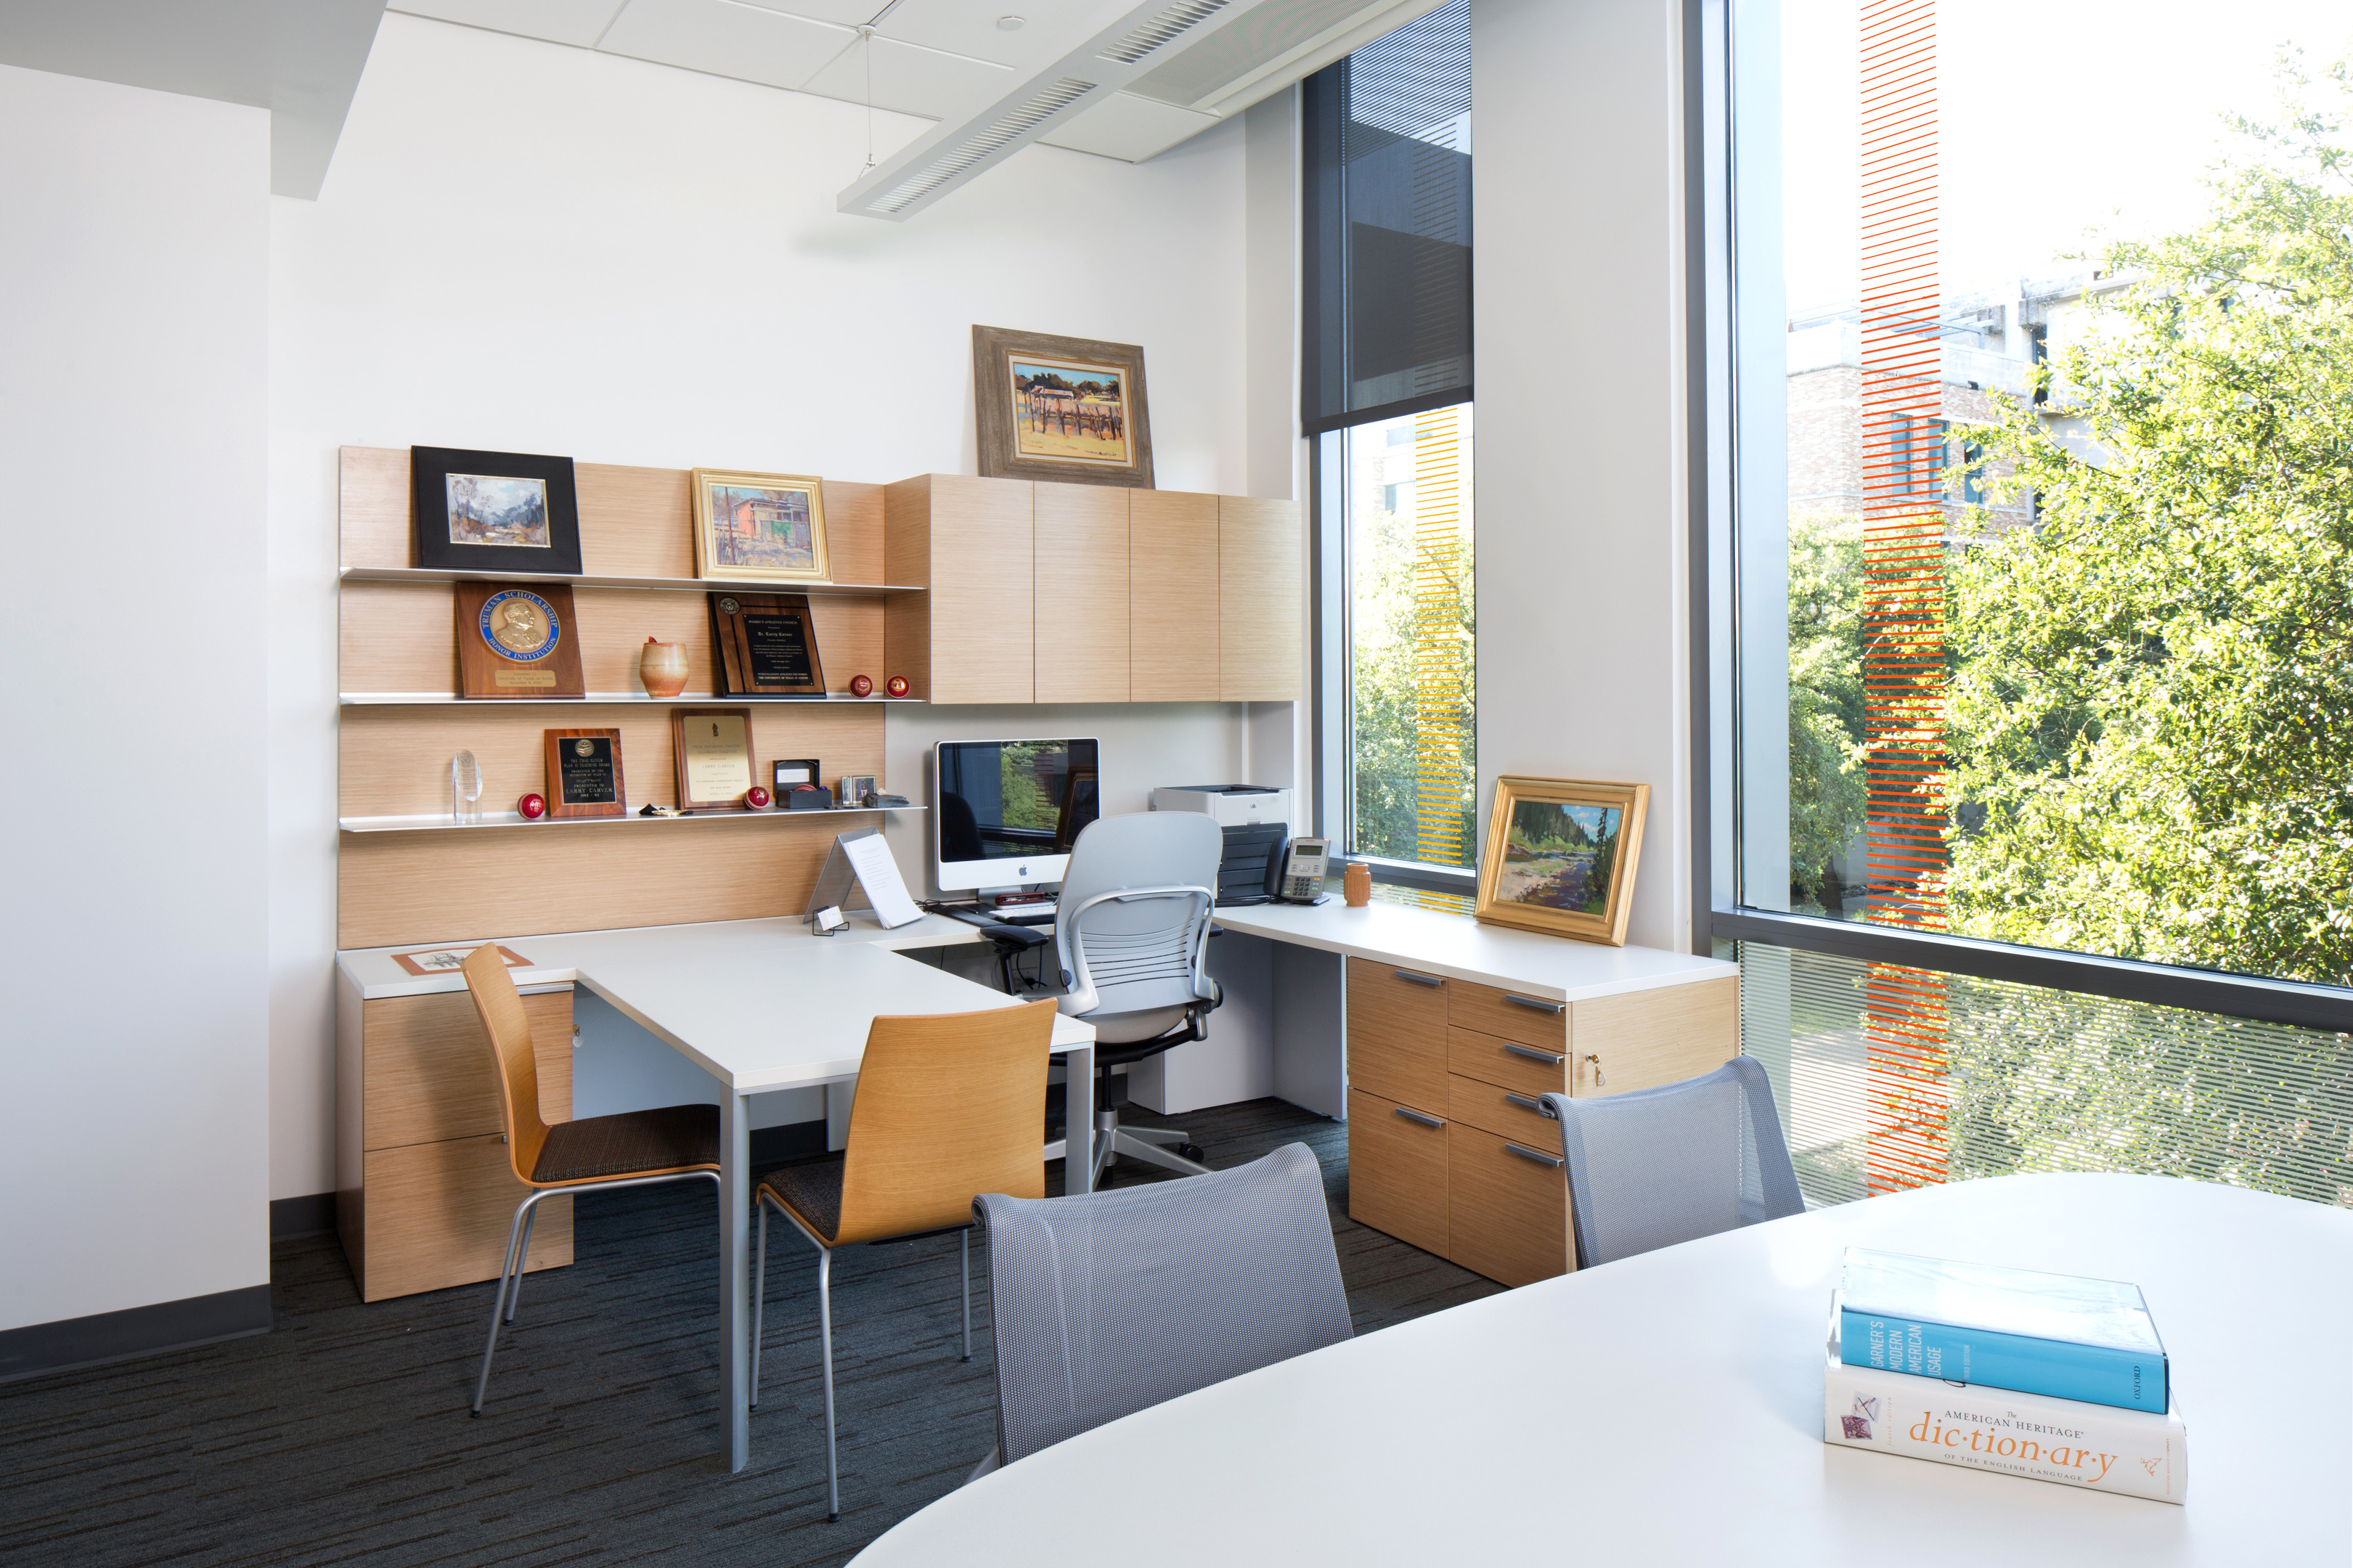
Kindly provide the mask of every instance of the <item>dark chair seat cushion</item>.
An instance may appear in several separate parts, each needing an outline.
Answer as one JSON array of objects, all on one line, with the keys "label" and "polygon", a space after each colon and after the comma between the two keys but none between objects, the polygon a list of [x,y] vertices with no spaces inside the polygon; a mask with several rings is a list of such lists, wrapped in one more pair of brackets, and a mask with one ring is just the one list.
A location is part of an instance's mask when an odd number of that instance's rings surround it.
[{"label": "dark chair seat cushion", "polygon": [[842,1155],[835,1154],[824,1159],[782,1167],[765,1175],[759,1186],[798,1216],[829,1243],[839,1234],[845,1161]]},{"label": "dark chair seat cushion", "polygon": [[533,1180],[542,1184],[561,1184],[700,1166],[717,1167],[720,1156],[719,1108],[710,1104],[692,1104],[578,1119],[552,1125],[533,1171]]}]

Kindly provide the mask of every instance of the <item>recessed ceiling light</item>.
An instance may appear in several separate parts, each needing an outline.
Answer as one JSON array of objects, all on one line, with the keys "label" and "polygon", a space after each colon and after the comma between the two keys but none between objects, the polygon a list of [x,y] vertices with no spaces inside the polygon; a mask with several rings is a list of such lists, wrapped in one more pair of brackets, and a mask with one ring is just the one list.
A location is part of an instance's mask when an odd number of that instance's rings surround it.
[{"label": "recessed ceiling light", "polygon": [[1006,15],[997,18],[996,25],[999,30],[1013,31],[1020,29],[1025,24],[1025,18],[1016,15]]}]

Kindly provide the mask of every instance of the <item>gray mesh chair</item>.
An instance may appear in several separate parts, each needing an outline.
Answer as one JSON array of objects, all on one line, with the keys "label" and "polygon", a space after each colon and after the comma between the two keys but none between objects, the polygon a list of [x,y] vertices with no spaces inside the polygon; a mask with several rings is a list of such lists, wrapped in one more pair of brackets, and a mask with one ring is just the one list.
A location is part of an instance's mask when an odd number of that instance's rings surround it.
[{"label": "gray mesh chair", "polygon": [[1097,1183],[1118,1154],[1189,1176],[1208,1173],[1182,1131],[1121,1127],[1111,1090],[1111,1069],[1134,1064],[1207,1036],[1204,1020],[1221,997],[1204,967],[1224,835],[1207,815],[1168,811],[1103,817],[1084,827],[1073,846],[1057,899],[1055,942],[1067,994],[1058,1000],[1059,1011],[1094,1025],[1098,1085],[1092,1159]]},{"label": "gray mesh chair", "polygon": [[1542,1102],[1559,1121],[1567,1172],[1578,1267],[1588,1267],[1767,1220],[1801,1214],[1804,1208],[1767,1076],[1759,1064],[1745,1055],[1709,1073],[1660,1088],[1595,1098],[1546,1094]]},{"label": "gray mesh chair", "polygon": [[1237,1169],[1113,1192],[1034,1201],[986,1194],[973,1204],[987,1241],[987,1283],[998,1394],[998,1447],[974,1476],[1149,1405],[1352,1337],[1318,1162],[1296,1142]]}]

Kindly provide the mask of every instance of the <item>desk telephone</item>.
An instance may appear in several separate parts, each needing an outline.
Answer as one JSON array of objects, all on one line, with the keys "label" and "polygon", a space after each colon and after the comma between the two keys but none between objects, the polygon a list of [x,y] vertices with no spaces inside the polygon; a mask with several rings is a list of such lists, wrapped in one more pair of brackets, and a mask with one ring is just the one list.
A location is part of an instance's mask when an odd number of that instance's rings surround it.
[{"label": "desk telephone", "polygon": [[1300,837],[1288,839],[1279,851],[1269,858],[1266,895],[1272,901],[1314,904],[1322,901],[1327,871],[1328,839]]}]

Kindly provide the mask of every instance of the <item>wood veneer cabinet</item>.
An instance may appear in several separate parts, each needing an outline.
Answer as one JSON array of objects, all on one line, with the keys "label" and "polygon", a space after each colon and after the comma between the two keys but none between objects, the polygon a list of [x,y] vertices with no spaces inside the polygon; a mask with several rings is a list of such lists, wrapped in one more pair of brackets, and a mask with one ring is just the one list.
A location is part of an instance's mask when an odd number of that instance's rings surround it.
[{"label": "wood veneer cabinet", "polygon": [[1303,563],[1297,508],[1293,502],[1224,497],[1219,501],[1220,658],[1219,698],[1228,701],[1283,701],[1300,699],[1303,642]]},{"label": "wood veneer cabinet", "polygon": [[1129,604],[1131,700],[1138,701],[1215,701],[1219,700],[1221,597],[1219,570],[1219,498],[1198,493],[1129,490]]},{"label": "wood veneer cabinet", "polygon": [[924,586],[928,593],[894,596],[885,606],[885,661],[890,674],[907,676],[915,696],[935,703],[1028,703],[1036,700],[1034,646],[1034,485],[1028,481],[932,474],[885,486],[885,581]]},{"label": "wood veneer cabinet", "polygon": [[1737,980],[1728,975],[1568,1003],[1353,957],[1346,966],[1351,1217],[1507,1285],[1517,1286],[1568,1271],[1575,1262],[1558,1124],[1544,1114],[1539,1097],[1549,1091],[1592,1097],[1654,1087],[1712,1070],[1737,1052]]},{"label": "wood veneer cabinet", "polygon": [[1033,558],[1034,701],[1042,702],[1127,702],[1131,698],[1130,608],[1131,508],[1129,491],[1114,487],[1043,484],[1034,486]]},{"label": "wood veneer cabinet", "polygon": [[[515,1207],[529,1190],[514,1177],[503,1133],[499,1087],[480,1024],[466,992],[360,1000],[344,981],[338,1018],[338,1232],[365,1301],[493,1279],[499,1274]],[[542,1117],[551,1122],[570,1118],[572,998],[569,985],[523,994],[537,1060]],[[540,1205],[527,1265],[533,1270],[568,1265],[573,1260],[572,1201],[563,1196]]]}]

